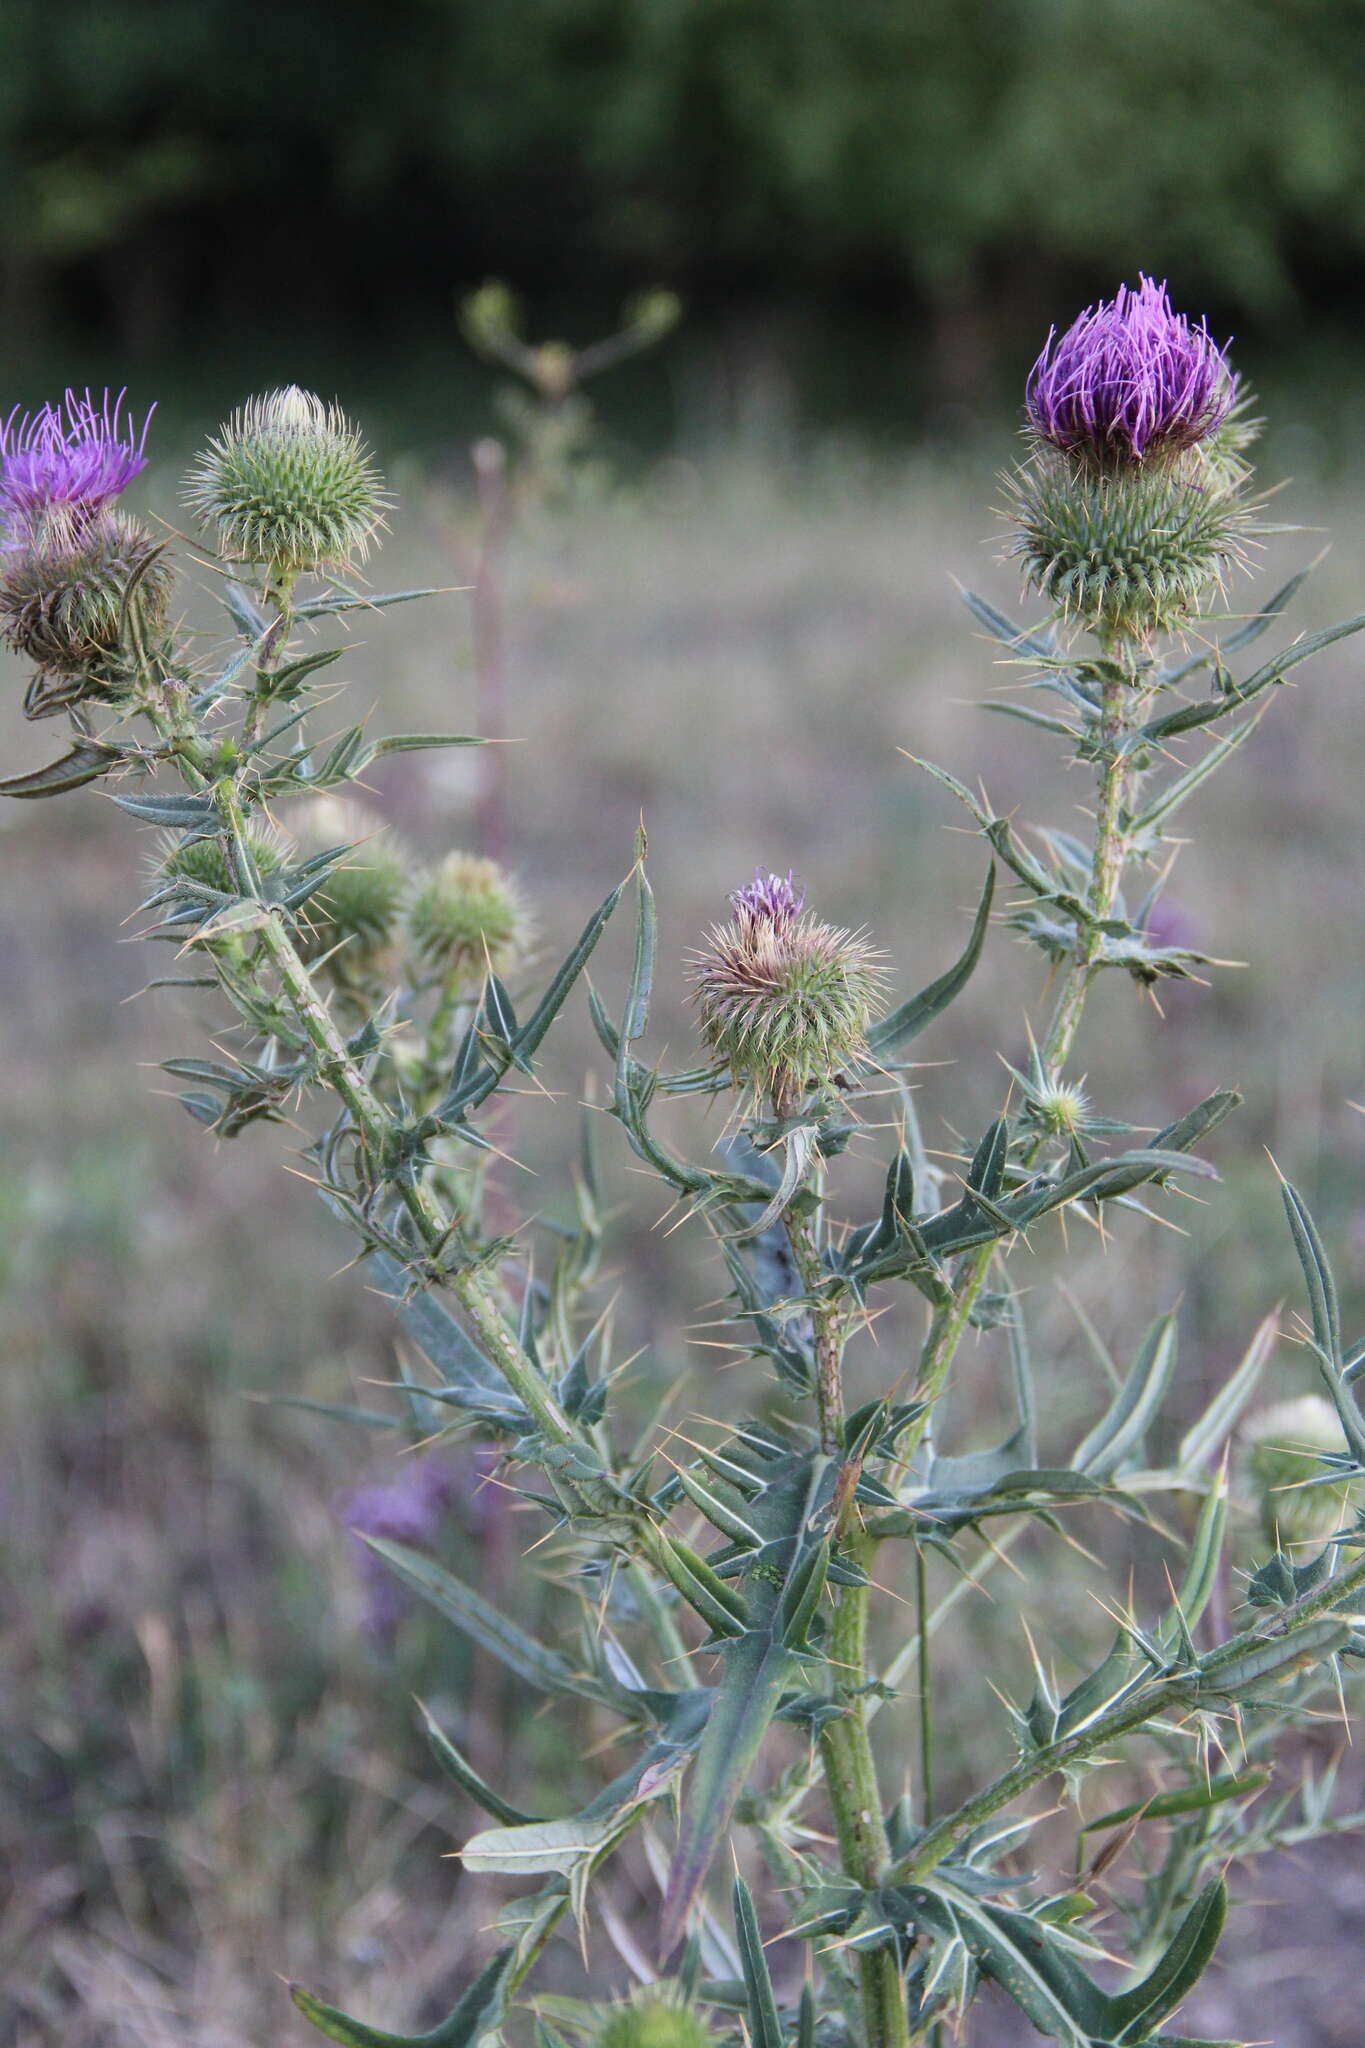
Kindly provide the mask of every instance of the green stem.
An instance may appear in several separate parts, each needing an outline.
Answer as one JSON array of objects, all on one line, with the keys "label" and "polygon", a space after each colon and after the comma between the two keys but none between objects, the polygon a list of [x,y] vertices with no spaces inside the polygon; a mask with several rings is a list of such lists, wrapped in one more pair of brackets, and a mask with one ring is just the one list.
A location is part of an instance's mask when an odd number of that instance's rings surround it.
[{"label": "green stem", "polygon": [[[844,1715],[821,1730],[820,1747],[843,1871],[863,1888],[872,1890],[884,1882],[891,1859],[876,1770],[867,1725],[863,1695],[848,1698]],[[865,2048],[908,2048],[911,2040],[905,1991],[895,1949],[884,1945],[859,1956]],[[867,1670],[868,1587],[844,1587],[835,1610],[828,1655],[834,1671],[847,1687],[861,1686]],[[853,1559],[867,1567],[875,1556],[875,1543],[864,1535],[849,1545]]]},{"label": "green stem", "polygon": [[[1112,915],[1127,856],[1123,825],[1131,777],[1130,757],[1121,746],[1129,724],[1131,677],[1114,675],[1104,682],[1100,734],[1102,758],[1090,879],[1086,897],[1087,920],[1078,926],[1074,947],[1066,963],[1040,1056],[1048,1074],[1058,1075],[1071,1054],[1102,946],[1101,923]],[[920,1362],[916,1397],[925,1407],[902,1437],[902,1456],[911,1458],[923,1438],[934,1406],[942,1392],[996,1252],[994,1242],[963,1256],[949,1300],[935,1311]],[[1032,1165],[1042,1147],[1039,1137],[1022,1157],[1024,1166]]]},{"label": "green stem", "polygon": [[838,1455],[843,1446],[844,1411],[842,1385],[842,1354],[847,1335],[839,1305],[829,1297],[820,1255],[809,1216],[794,1204],[784,1212],[784,1223],[793,1258],[805,1292],[812,1304],[816,1359],[816,1391],[821,1449],[828,1455]]},{"label": "green stem", "polygon": [[1176,1707],[1193,1705],[1200,1696],[1215,1697],[1218,1673],[1258,1645],[1279,1640],[1318,1615],[1343,1604],[1351,1594],[1365,1587],[1365,1557],[1280,1614],[1272,1625],[1249,1628],[1205,1655],[1194,1672],[1168,1679],[1158,1677],[1078,1731],[1024,1757],[927,1832],[914,1851],[892,1874],[896,1882],[912,1881],[933,1871],[973,1829],[1059,1770]]},{"label": "green stem", "polygon": [[920,1727],[920,1812],[924,1826],[932,1825],[934,1819],[933,1722],[927,1579],[927,1562],[923,1545],[916,1544],[915,1551],[918,1658],[918,1696]]}]

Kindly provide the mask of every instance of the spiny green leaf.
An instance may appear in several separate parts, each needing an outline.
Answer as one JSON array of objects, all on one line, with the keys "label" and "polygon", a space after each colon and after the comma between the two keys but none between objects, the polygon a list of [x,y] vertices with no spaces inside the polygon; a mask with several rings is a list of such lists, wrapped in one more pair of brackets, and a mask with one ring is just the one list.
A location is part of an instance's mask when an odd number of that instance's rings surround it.
[{"label": "spiny green leaf", "polygon": [[966,949],[952,968],[883,1018],[868,1034],[868,1048],[875,1059],[882,1059],[911,1042],[966,987],[980,958],[989,924],[995,884],[995,871],[993,862],[988,870]]},{"label": "spiny green leaf", "polygon": [[501,1798],[482,1778],[442,1729],[424,1702],[417,1701],[428,1742],[440,1764],[471,1798],[494,1818],[510,1828],[533,1823],[539,1818],[526,1813]]},{"label": "spiny green leaf", "polygon": [[497,2020],[505,1981],[517,1952],[511,1945],[498,1952],[444,2022],[429,2032],[414,2036],[403,2036],[378,2030],[353,2019],[294,1985],[289,1992],[296,2007],[320,2032],[347,2048],[472,2048]]},{"label": "spiny green leaf", "polygon": [[1132,1367],[1102,1419],[1077,1448],[1072,1461],[1076,1470],[1097,1478],[1111,1478],[1128,1456],[1136,1452],[1166,1393],[1174,1367],[1178,1332],[1173,1313],[1157,1319],[1147,1334]]},{"label": "spiny green leaf", "polygon": [[447,1616],[456,1626],[530,1684],[542,1690],[575,1695],[596,1701],[602,1698],[601,1688],[578,1674],[563,1656],[532,1638],[495,1607],[434,1560],[389,1539],[365,1536],[362,1540],[392,1567],[402,1582]]},{"label": "spiny green leaf", "polygon": [[734,1917],[747,1998],[750,2037],[754,2048],[783,2048],[784,2036],[752,1897],[744,1881],[736,1876],[733,1886]]},{"label": "spiny green leaf", "polygon": [[122,758],[119,750],[88,739],[75,746],[60,759],[39,770],[0,781],[0,795],[18,799],[35,799],[66,793],[107,774]]},{"label": "spiny green leaf", "polygon": [[1221,1876],[1209,1881],[1184,1917],[1167,1950],[1147,1977],[1130,1990],[1110,1999],[1114,2019],[1113,2038],[1117,2048],[1142,2041],[1151,2030],[1179,2007],[1209,1964],[1226,1919],[1227,1893]]}]

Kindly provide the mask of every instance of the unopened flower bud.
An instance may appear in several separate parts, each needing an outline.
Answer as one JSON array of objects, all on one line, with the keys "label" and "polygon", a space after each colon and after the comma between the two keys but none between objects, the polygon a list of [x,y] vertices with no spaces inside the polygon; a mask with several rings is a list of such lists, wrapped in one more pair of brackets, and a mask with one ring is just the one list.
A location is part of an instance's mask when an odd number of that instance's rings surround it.
[{"label": "unopened flower bud", "polygon": [[[227,895],[238,895],[239,887],[221,837],[180,838],[172,834],[162,838],[154,861],[157,876],[181,880]],[[279,871],[290,859],[292,848],[289,837],[275,827],[252,823],[245,833],[246,850],[258,877],[263,878]]]},{"label": "unopened flower bud", "polygon": [[134,649],[134,628],[153,641],[165,629],[173,579],[162,552],[164,544],[128,515],[108,511],[77,521],[66,508],[55,506],[28,519],[11,544],[0,550],[0,634],[17,653],[33,661],[41,671],[68,678],[87,678],[93,690],[116,691],[123,685]]},{"label": "unopened flower bud", "polygon": [[1346,1443],[1339,1419],[1331,1404],[1322,1395],[1310,1394],[1275,1404],[1256,1413],[1243,1425],[1243,1474],[1267,1538],[1279,1545],[1323,1542],[1338,1529],[1354,1490],[1351,1480],[1308,1485],[1307,1481],[1322,1481],[1331,1468],[1323,1463],[1323,1454],[1345,1454]]},{"label": "unopened flower bud", "polygon": [[681,2006],[648,1996],[640,2001],[621,2007],[609,2017],[596,2039],[595,2048],[714,2048],[715,2036],[698,2015]]},{"label": "unopened flower bud", "polygon": [[326,795],[289,819],[305,857],[339,846],[351,847],[307,902],[302,915],[309,956],[328,955],[328,971],[339,985],[349,988],[386,964],[400,927],[411,884],[411,866],[405,851],[386,831],[383,818],[349,798]]},{"label": "unopened flower bud", "polygon": [[365,554],[387,506],[381,479],[359,435],[338,408],[295,386],[249,401],[232,418],[202,456],[186,481],[186,503],[207,524],[216,525],[222,552],[237,561],[267,565],[272,572],[286,575],[343,565]]},{"label": "unopened flower bud", "polygon": [[883,979],[880,958],[861,935],[831,926],[806,911],[789,877],[761,876],[731,897],[733,921],[713,929],[693,971],[700,1034],[711,1051],[758,1100],[768,1099],[784,1115],[809,1091],[866,1062],[866,1028],[881,1004]]},{"label": "unopened flower bud", "polygon": [[409,914],[408,937],[415,959],[426,972],[439,974],[448,984],[460,985],[478,982],[490,971],[503,975],[528,946],[529,922],[519,888],[493,860],[453,850],[417,888]]}]

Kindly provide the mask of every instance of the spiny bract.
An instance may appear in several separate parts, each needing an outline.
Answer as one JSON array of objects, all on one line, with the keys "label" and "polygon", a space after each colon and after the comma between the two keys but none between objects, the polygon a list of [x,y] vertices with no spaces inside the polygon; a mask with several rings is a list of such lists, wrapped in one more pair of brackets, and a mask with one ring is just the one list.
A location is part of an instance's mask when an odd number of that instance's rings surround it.
[{"label": "spiny bract", "polygon": [[359,435],[340,410],[297,386],[248,401],[230,420],[192,470],[186,484],[186,503],[203,522],[217,525],[222,552],[236,560],[267,565],[272,572],[287,574],[343,565],[364,555],[387,506],[381,479]]},{"label": "spiny bract", "polygon": [[9,646],[47,672],[70,677],[88,676],[94,686],[115,687],[132,653],[130,626],[135,624],[145,638],[157,636],[166,625],[173,580],[162,554],[163,545],[133,518],[113,511],[75,526],[66,510],[56,508],[33,519],[22,543],[0,552],[0,630]]},{"label": "spiny bract", "polygon": [[1100,632],[1143,638],[1156,631],[1180,629],[1220,585],[1229,570],[1244,563],[1248,527],[1245,509],[1214,468],[1192,454],[1183,463],[1108,475],[1078,469],[1065,458],[1042,449],[1008,480],[1016,532],[1009,551],[1021,560],[1025,581],[1053,604],[1066,621]]}]

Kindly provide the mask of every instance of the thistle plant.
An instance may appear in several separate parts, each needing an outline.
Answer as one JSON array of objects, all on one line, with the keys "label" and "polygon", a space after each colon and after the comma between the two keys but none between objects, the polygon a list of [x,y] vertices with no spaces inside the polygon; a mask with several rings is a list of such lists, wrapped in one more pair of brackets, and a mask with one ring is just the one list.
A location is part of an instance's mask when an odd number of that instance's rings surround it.
[{"label": "thistle plant", "polygon": [[[1299,1725],[1335,1705],[1365,1644],[1365,1425],[1352,1387],[1365,1355],[1344,1336],[1328,1258],[1303,1198],[1282,1190],[1307,1295],[1303,1337],[1323,1398],[1241,1425],[1277,1343],[1273,1318],[1160,1465],[1153,1430],[1177,1372],[1178,1312],[1159,1302],[1115,1388],[1073,1440],[1058,1441],[1056,1366],[1037,1390],[1017,1257],[1066,1246],[1058,1219],[1101,1221],[1118,1256],[1185,1180],[1211,1181],[1232,1090],[1191,1102],[1155,1136],[1089,1100],[1074,1062],[1088,998],[1101,978],[1143,990],[1209,962],[1153,934],[1173,822],[1251,733],[1291,672],[1365,618],[1301,639],[1235,673],[1234,659],[1275,628],[1301,577],[1240,620],[1210,612],[1250,525],[1245,435],[1227,356],[1145,280],[1049,343],[1027,391],[1028,447],[1011,481],[1015,547],[1048,616],[1024,627],[972,596],[971,613],[1017,667],[1023,693],[1003,706],[1095,779],[1091,833],[1021,827],[941,767],[928,770],[974,820],[989,858],[962,954],[909,995],[865,935],[831,927],[780,874],[742,881],[689,965],[701,1058],[668,1068],[647,1053],[659,938],[644,845],[561,958],[530,974],[522,889],[481,856],[451,851],[427,874],[346,794],[376,758],[397,749],[474,744],[467,736],[314,734],[331,621],[428,594],[359,595],[339,566],[375,531],[382,487],[347,424],[302,393],[249,403],[199,462],[190,493],[227,558],[223,655],[195,655],[144,588],[166,558],[126,566],[113,635],[83,653],[32,637],[31,714],[65,708],[74,732],[65,757],[3,787],[29,800],[96,783],[158,838],[143,919],[181,970],[156,979],[207,1001],[216,1051],[166,1061],[188,1113],[220,1136],[287,1116],[306,1125],[309,1171],[424,1366],[404,1383],[399,1439],[472,1438],[538,1523],[534,1562],[559,1588],[557,1638],[538,1638],[452,1571],[390,1534],[367,1539],[399,1587],[427,1603],[614,1760],[579,1811],[537,1812],[475,1771],[450,1730],[424,1716],[435,1759],[486,1820],[458,1849],[498,1931],[492,1953],[435,2031],[409,2040],[294,1989],[298,2011],[350,2048],[535,2042],[535,2048],[900,2048],[973,2032],[972,2001],[988,1981],[1066,2048],[1195,2048],[1175,2018],[1219,1939],[1228,1866],[1334,1828],[1329,1779],[1266,1795],[1269,1760]],[[491,1224],[485,1170],[504,1093],[528,1099],[558,1017],[584,990],[609,1077],[605,1112],[619,1142],[712,1245],[737,1349],[772,1375],[760,1415],[722,1411],[692,1430],[623,1423],[597,1279],[604,1229],[591,1110],[570,1223]],[[1022,1531],[1043,1557],[1075,1511],[1140,1521],[1180,1554],[1158,1599],[1110,1588],[1111,1647],[1066,1687],[1024,1636],[999,1722],[1012,1756],[949,1803],[934,1745],[934,1637],[969,1625],[955,1590],[932,1602],[929,1567],[946,1561],[977,1584]],[[990,935],[1001,868],[1013,893],[1000,921],[1042,956],[1047,979],[1028,1064],[951,1176],[929,1150],[905,1071],[912,1046],[966,988]],[[85,536],[104,525],[140,453],[90,400],[4,444],[2,586],[66,589],[70,560],[49,526],[61,500]],[[1008,1351],[1019,1414],[997,1449],[940,1448],[941,1403],[972,1332]],[[632,1943],[640,1984],[609,1986],[601,1937],[615,1854],[635,1836],[659,1903]],[[634,963],[617,997],[588,986],[585,969],[630,889]],[[848,1214],[840,1156],[879,1141],[894,1107],[881,1203]],[[574,1922],[592,1967],[577,1997],[536,1967]],[[876,1344],[872,1324],[899,1293],[919,1321],[909,1352]],[[909,1638],[887,1647],[901,1608],[880,1597],[903,1556],[918,1594]],[[1227,1568],[1231,1453],[1252,1557],[1245,1579]],[[1080,1875],[1043,1870],[1062,1827],[1074,1838]],[[257,513],[231,498],[248,440]],[[1116,1804],[1109,1773],[1128,1767],[1142,1795]],[[338,461],[359,494],[339,526]],[[687,1109],[721,1111],[688,1148]],[[1307,1493],[1310,1520],[1266,1505]],[[845,1395],[854,1360],[873,1397]]]}]

